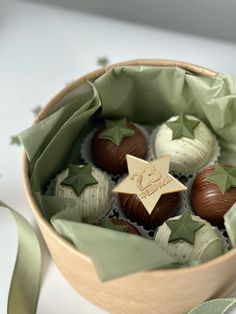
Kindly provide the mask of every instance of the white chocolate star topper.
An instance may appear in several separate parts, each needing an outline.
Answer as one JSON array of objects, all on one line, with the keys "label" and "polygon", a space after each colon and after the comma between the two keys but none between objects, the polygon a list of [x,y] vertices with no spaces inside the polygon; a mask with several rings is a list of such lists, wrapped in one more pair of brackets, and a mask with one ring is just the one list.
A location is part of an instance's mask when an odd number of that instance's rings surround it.
[{"label": "white chocolate star topper", "polygon": [[162,194],[172,193],[187,190],[187,188],[181,183],[171,175],[169,173],[170,160],[170,156],[165,156],[155,160],[148,162],[130,155],[126,155],[128,167],[129,174],[113,189],[113,192],[128,194],[136,194],[150,215]]}]

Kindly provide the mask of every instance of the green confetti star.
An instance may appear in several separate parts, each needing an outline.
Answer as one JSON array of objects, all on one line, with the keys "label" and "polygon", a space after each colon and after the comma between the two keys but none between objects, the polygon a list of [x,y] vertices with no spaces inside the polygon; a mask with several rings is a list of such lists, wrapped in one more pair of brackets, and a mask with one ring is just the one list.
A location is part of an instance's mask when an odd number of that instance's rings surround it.
[{"label": "green confetti star", "polygon": [[69,173],[67,177],[61,183],[62,185],[71,186],[77,195],[78,197],[80,194],[87,186],[97,184],[98,182],[92,175],[91,173],[92,169],[92,165],[77,166],[73,165],[69,165]]},{"label": "green confetti star", "polygon": [[177,139],[181,137],[187,137],[193,139],[194,139],[194,130],[196,127],[200,122],[201,121],[192,120],[188,119],[183,113],[181,113],[176,121],[174,121],[166,122],[166,124],[172,131],[172,140]]},{"label": "green confetti star", "polygon": [[170,229],[171,233],[168,242],[172,242],[180,240],[183,240],[191,244],[194,244],[194,240],[195,234],[198,230],[204,226],[204,222],[194,221],[189,213],[185,213],[178,219],[174,219],[166,221],[166,223]]},{"label": "green confetti star", "polygon": [[16,135],[12,136],[11,135],[10,141],[10,145],[14,145],[21,146],[21,143],[19,137]]},{"label": "green confetti star", "polygon": [[135,134],[134,130],[130,129],[127,124],[127,121],[124,117],[123,119],[117,120],[105,120],[105,130],[100,133],[99,138],[104,139],[110,140],[111,141],[116,145],[120,145],[124,138],[131,136]]},{"label": "green confetti star", "polygon": [[125,225],[119,225],[112,222],[112,220],[106,217],[104,218],[100,221],[100,225],[101,227],[117,231],[122,232],[126,232],[128,231],[128,227]]},{"label": "green confetti star", "polygon": [[227,191],[233,187],[236,187],[236,167],[225,167],[221,165],[218,163],[216,163],[214,173],[206,177],[206,181],[213,183],[215,183],[219,188],[222,193],[226,192]]},{"label": "green confetti star", "polygon": [[32,114],[33,112],[34,116],[37,116],[42,109],[42,106],[40,105],[38,105],[32,109]]},{"label": "green confetti star", "polygon": [[108,65],[109,63],[109,59],[108,58],[104,56],[105,57],[99,57],[97,60],[97,65],[100,66],[104,67]]}]

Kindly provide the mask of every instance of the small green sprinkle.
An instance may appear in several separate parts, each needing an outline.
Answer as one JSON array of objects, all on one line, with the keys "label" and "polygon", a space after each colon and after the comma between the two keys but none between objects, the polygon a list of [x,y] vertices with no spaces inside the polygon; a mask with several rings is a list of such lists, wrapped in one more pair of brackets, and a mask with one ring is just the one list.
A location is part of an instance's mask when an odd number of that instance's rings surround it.
[{"label": "small green sprinkle", "polygon": [[97,60],[97,65],[100,66],[104,67],[108,65],[110,63],[108,58],[104,56],[105,57],[99,57]]},{"label": "small green sprinkle", "polygon": [[36,116],[37,116],[42,109],[42,106],[40,105],[38,105],[31,110],[35,117]]},{"label": "small green sprinkle", "polygon": [[21,146],[21,143],[19,137],[16,135],[12,136],[11,135],[10,141],[10,145],[14,145]]}]

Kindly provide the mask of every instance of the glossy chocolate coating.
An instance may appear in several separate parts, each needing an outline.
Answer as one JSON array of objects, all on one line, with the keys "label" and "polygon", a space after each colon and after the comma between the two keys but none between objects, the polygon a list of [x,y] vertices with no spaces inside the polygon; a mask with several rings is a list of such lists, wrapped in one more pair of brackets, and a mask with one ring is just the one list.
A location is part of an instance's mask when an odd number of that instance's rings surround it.
[{"label": "glossy chocolate coating", "polygon": [[179,193],[172,193],[168,194],[162,195],[151,214],[148,213],[144,206],[141,202],[137,195],[133,194],[132,195],[126,194],[119,194],[121,206],[125,214],[132,222],[136,222],[140,225],[144,226],[145,229],[150,230],[154,230],[165,221],[169,218],[175,216],[178,212],[179,208],[180,198]]},{"label": "glossy chocolate coating", "polygon": [[145,158],[147,151],[147,145],[144,137],[142,133],[135,125],[128,121],[128,126],[135,131],[134,135],[124,138],[120,144],[121,145],[115,145],[112,141],[105,139],[99,138],[100,133],[104,130],[104,126],[100,126],[95,133],[92,140],[91,145],[92,157],[95,164],[102,169],[109,173],[118,174],[122,174],[127,172],[126,154],[130,154],[139,158]]},{"label": "glossy chocolate coating", "polygon": [[224,193],[222,193],[217,185],[213,183],[206,181],[206,177],[214,172],[214,166],[211,166],[204,169],[198,173],[194,180],[191,191],[191,204],[194,211],[202,218],[206,220],[212,224],[219,227],[223,226],[224,220],[223,216],[230,208],[236,201],[236,188],[232,188]]},{"label": "glossy chocolate coating", "polygon": [[118,225],[127,226],[127,233],[136,234],[136,235],[140,235],[139,231],[130,223],[124,219],[122,218],[112,218],[111,220],[113,224]]}]

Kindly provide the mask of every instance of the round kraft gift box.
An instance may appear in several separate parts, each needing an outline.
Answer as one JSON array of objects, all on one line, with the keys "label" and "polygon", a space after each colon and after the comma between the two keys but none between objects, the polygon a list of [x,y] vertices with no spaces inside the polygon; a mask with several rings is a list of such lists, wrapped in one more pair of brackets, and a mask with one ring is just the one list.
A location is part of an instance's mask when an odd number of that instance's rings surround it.
[{"label": "round kraft gift box", "polygon": [[[103,283],[99,280],[94,266],[90,258],[82,254],[77,250],[67,241],[57,234],[53,228],[43,216],[32,193],[29,176],[28,160],[26,154],[23,156],[23,175],[26,194],[35,217],[54,261],[66,279],[80,294],[93,303],[111,313],[136,314],[141,313],[149,314],[153,313],[158,314],[181,314],[185,313],[195,306],[208,299],[225,296],[236,287],[236,276],[235,272],[236,258],[236,249],[232,250],[226,254],[200,265],[181,269],[157,270],[136,273]],[[107,66],[82,77],[68,85],[53,98],[44,108],[39,114],[35,122],[42,120],[53,107],[64,97],[70,92],[88,80],[95,79],[109,70],[114,67],[126,65],[141,65],[176,66],[197,74],[208,76],[215,76],[217,73],[201,67],[181,62],[162,60],[135,60]]]}]

